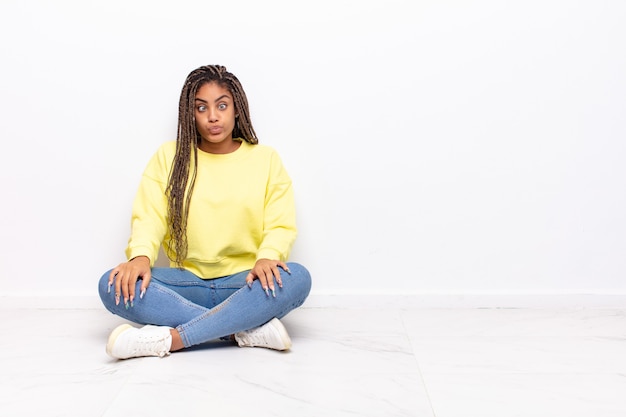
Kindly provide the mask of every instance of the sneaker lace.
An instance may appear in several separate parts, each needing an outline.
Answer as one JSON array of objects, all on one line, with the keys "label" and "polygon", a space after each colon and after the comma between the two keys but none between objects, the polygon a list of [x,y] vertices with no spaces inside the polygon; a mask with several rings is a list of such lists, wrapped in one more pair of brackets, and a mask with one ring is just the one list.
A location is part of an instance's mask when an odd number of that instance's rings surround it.
[{"label": "sneaker lace", "polygon": [[256,329],[250,330],[240,333],[239,337],[246,343],[255,345],[260,344],[267,344],[268,341],[266,337],[266,332],[261,327]]},{"label": "sneaker lace", "polygon": [[159,357],[163,357],[170,354],[166,343],[166,339],[161,337],[141,335],[144,336],[135,342],[137,343],[133,347],[133,351],[135,355],[144,356],[153,355],[155,352]]}]

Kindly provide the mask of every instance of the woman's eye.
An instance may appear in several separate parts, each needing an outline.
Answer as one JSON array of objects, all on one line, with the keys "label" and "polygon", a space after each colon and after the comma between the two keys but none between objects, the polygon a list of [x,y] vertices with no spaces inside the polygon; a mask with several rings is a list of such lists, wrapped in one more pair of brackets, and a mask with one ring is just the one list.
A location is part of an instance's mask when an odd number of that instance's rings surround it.
[{"label": "woman's eye", "polygon": [[206,110],[207,108],[205,107],[207,106],[201,105],[197,107],[197,110],[201,112],[207,111]]},{"label": "woman's eye", "polygon": [[221,110],[225,110],[227,106],[225,103],[220,103],[218,106],[219,109]]}]

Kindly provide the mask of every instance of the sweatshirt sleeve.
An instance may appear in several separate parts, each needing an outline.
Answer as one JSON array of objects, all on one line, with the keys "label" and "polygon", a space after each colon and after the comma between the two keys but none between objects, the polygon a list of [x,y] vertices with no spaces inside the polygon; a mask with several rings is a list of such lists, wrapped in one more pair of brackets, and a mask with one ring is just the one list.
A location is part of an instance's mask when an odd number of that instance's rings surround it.
[{"label": "sweatshirt sleeve", "polygon": [[131,227],[131,233],[125,253],[129,260],[138,256],[148,256],[151,266],[153,266],[167,230],[167,199],[165,193],[169,171],[169,165],[163,147],[150,160],[142,176],[139,187],[132,206]]},{"label": "sweatshirt sleeve", "polygon": [[297,234],[294,196],[292,182],[277,153],[273,152],[271,156],[270,170],[267,187],[265,201],[263,238],[257,254],[257,260],[263,258],[286,261],[289,255]]}]

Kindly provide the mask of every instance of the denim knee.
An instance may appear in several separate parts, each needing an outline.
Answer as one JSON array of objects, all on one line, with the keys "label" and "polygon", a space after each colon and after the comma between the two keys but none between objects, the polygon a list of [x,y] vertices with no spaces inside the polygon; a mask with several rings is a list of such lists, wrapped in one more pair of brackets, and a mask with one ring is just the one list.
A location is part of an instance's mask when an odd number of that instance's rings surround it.
[{"label": "denim knee", "polygon": [[291,273],[290,277],[291,276],[298,287],[299,287],[301,300],[303,302],[309,294],[311,289],[312,283],[310,272],[302,265],[298,263],[292,262],[288,262],[287,264]]}]

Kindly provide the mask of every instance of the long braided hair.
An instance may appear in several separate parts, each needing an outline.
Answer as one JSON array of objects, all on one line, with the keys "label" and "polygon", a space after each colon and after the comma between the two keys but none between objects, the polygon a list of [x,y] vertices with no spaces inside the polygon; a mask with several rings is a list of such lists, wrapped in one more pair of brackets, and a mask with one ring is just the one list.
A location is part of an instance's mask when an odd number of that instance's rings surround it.
[{"label": "long braided hair", "polygon": [[[226,67],[218,65],[209,65],[197,68],[189,74],[185,82],[180,95],[176,152],[166,191],[168,199],[168,222],[171,241],[170,248],[174,251],[176,266],[182,267],[183,260],[187,257],[188,245],[186,231],[189,206],[196,178],[198,147],[202,139],[197,130],[195,120],[195,99],[198,89],[205,84],[214,82],[230,91],[234,100],[236,118],[232,136],[234,140],[244,140],[251,144],[258,144],[258,139],[252,125],[247,98],[243,88],[236,76],[227,71]],[[168,257],[172,258],[172,254],[168,252]],[[193,160],[193,168],[190,166]]]}]

